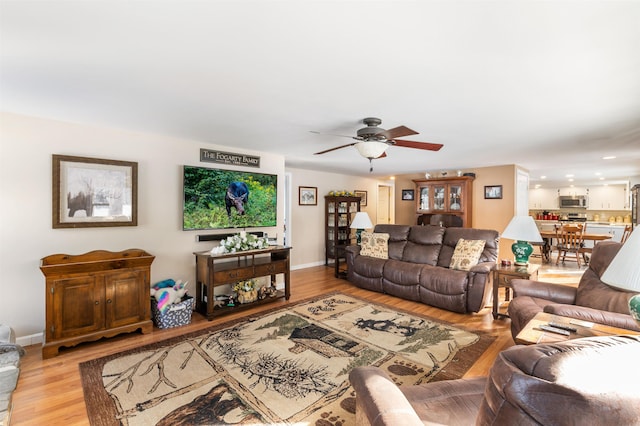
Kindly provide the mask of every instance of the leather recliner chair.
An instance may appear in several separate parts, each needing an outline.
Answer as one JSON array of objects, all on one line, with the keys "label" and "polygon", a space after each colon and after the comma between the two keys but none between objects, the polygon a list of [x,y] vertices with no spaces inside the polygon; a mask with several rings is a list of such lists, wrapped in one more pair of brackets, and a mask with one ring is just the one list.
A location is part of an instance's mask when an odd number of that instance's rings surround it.
[{"label": "leather recliner chair", "polygon": [[640,336],[626,335],[584,338],[559,343],[512,347],[500,353],[492,367],[488,378],[460,379],[397,387],[384,371],[376,367],[357,367],[350,372],[350,381],[356,392],[356,425],[387,425],[533,425],[637,425],[640,421],[640,393],[637,388],[640,378],[637,362],[640,357]]},{"label": "leather recliner chair", "polygon": [[583,274],[577,288],[570,286],[523,279],[512,280],[511,284],[515,297],[509,302],[508,313],[511,319],[511,332],[514,339],[518,334],[535,315],[542,311],[549,313],[636,331],[640,332],[640,328],[633,318],[629,313],[628,301],[636,293],[617,290],[602,282],[600,278],[620,249],[622,244],[610,241],[604,241],[595,245],[588,268]]}]

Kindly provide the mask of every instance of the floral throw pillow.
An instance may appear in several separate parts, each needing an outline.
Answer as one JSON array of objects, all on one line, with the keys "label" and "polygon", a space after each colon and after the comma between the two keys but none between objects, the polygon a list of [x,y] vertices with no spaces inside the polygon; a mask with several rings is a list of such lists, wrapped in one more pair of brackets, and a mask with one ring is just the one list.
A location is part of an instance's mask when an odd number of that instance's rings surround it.
[{"label": "floral throw pillow", "polygon": [[360,255],[384,259],[388,259],[388,247],[389,233],[372,233],[364,231],[361,234],[361,248]]},{"label": "floral throw pillow", "polygon": [[486,242],[485,240],[467,240],[460,238],[457,243],[450,264],[450,269],[465,270],[469,271],[471,267],[477,264],[482,253]]}]

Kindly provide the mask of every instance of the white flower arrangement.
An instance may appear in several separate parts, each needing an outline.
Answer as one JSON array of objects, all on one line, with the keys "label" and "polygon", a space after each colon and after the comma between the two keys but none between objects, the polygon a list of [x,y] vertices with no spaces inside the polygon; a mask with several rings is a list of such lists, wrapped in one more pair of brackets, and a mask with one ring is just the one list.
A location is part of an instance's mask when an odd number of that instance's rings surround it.
[{"label": "white flower arrangement", "polygon": [[257,249],[261,249],[269,247],[268,237],[258,237],[252,234],[247,234],[246,231],[241,231],[240,233],[221,240],[219,246],[212,249],[211,253],[215,254],[226,253],[233,253],[237,252]]}]

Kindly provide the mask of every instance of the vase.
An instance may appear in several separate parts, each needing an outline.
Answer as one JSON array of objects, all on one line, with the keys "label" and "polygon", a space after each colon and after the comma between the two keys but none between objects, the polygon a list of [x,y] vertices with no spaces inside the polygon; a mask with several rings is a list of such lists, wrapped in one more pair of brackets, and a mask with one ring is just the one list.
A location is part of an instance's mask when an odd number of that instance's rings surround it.
[{"label": "vase", "polygon": [[246,291],[240,290],[236,293],[238,293],[238,302],[242,304],[250,303],[256,301],[258,297],[258,293],[257,289],[253,289],[253,290]]}]

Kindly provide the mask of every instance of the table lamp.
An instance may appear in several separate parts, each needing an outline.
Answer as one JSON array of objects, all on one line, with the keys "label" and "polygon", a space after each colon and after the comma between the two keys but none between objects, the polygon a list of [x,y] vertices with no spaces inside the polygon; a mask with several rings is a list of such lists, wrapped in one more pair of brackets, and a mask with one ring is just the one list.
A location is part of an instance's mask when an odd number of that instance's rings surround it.
[{"label": "table lamp", "polygon": [[[640,253],[640,231],[635,230],[631,234],[604,273],[600,279],[611,286],[621,290],[635,292],[640,292],[640,258],[638,253]],[[629,303],[630,315],[640,324],[640,295],[635,295],[630,298]]]},{"label": "table lamp", "polygon": [[373,228],[373,226],[367,213],[365,212],[357,212],[350,226],[351,229],[356,229],[356,241],[359,246],[361,242],[361,234],[364,229],[368,229]]},{"label": "table lamp", "polygon": [[525,215],[518,215],[513,217],[501,236],[503,238],[516,240],[511,247],[515,258],[515,265],[523,266],[527,266],[529,258],[533,251],[533,248],[530,242],[544,242],[534,220],[531,216]]}]

